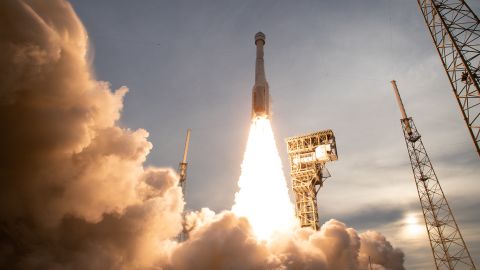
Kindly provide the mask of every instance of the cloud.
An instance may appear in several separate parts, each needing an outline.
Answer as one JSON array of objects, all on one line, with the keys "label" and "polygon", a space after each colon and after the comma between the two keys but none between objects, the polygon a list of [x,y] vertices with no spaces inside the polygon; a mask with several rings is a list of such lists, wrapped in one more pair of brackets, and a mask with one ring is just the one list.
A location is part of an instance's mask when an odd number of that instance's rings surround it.
[{"label": "cloud", "polygon": [[175,249],[168,269],[310,269],[368,269],[370,256],[373,269],[403,269],[404,253],[398,249],[393,248],[383,235],[377,232],[369,231],[359,234],[353,228],[349,228],[343,223],[333,219],[325,223],[318,232],[308,228],[298,229],[290,233],[284,233],[278,234],[268,241],[260,241],[255,238],[248,222],[245,218],[240,218],[228,211],[215,215],[206,209],[194,215],[201,216],[202,222],[190,231],[190,238]]},{"label": "cloud", "polygon": [[387,224],[392,223],[402,218],[407,208],[406,206],[398,205],[386,205],[379,207],[380,206],[369,205],[369,206],[360,208],[342,215],[340,216],[343,221],[349,224],[355,225],[357,229],[366,229],[379,226],[383,224]]},{"label": "cloud", "polygon": [[170,268],[175,269],[261,269],[276,266],[271,262],[269,262],[269,251],[265,243],[258,243],[253,235],[249,222],[244,218],[239,218],[230,212],[226,212],[212,217],[210,221],[191,231],[189,240],[185,242],[174,252]]},{"label": "cloud", "polygon": [[170,169],[144,168],[143,163],[152,146],[147,140],[148,134],[145,130],[132,131],[117,125],[127,88],[123,87],[113,92],[107,83],[95,80],[86,58],[87,42],[86,31],[70,5],[64,1],[8,1],[0,3],[1,44],[0,117],[3,132],[0,144],[2,148],[0,176],[0,222],[1,226],[0,265],[10,269],[54,268],[95,269],[129,269],[150,265],[160,257],[162,248],[181,230],[182,195],[177,185],[178,177]]},{"label": "cloud", "polygon": [[367,269],[367,257],[372,255],[375,269],[403,269],[403,253],[392,247],[385,237],[373,232],[358,234],[355,230],[336,220],[330,220],[317,232],[305,228],[277,235],[270,241],[261,241],[255,238],[248,220],[236,216],[228,211],[216,214],[206,209],[186,215],[190,239],[179,244],[173,239],[182,229],[183,198],[176,173],[170,169],[143,166],[151,147],[146,130],[131,130],[118,124],[127,88],[123,87],[112,92],[108,83],[96,80],[87,60],[88,36],[82,24],[69,3],[63,0],[41,1],[4,0],[0,5],[0,148],[0,268],[5,269],[234,269],[257,268],[282,269]]}]

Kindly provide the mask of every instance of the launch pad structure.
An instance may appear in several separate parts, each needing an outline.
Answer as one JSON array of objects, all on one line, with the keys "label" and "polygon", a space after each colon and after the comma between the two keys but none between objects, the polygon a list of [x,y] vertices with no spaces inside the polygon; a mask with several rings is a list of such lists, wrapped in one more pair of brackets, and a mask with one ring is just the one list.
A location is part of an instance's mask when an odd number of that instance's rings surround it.
[{"label": "launch pad structure", "polygon": [[182,162],[179,163],[179,167],[178,171],[179,175],[179,185],[181,186],[184,197],[185,195],[186,182],[187,164],[188,166],[187,159],[190,138],[191,129],[187,129],[187,133],[186,137],[184,150]]},{"label": "launch pad structure", "polygon": [[315,230],[319,229],[317,201],[317,195],[324,182],[324,180],[330,176],[325,166],[326,162],[338,160],[335,138],[332,130],[325,130],[306,135],[287,138],[286,140],[291,171],[292,183],[292,187],[295,198],[295,212],[301,227],[310,227]]},{"label": "launch pad structure", "polygon": [[475,266],[460,231],[456,221],[439,182],[421,138],[412,118],[407,116],[406,112],[395,81],[391,81],[402,116],[401,123],[415,181],[428,235],[436,269],[447,269],[451,270],[455,269],[476,270]]},{"label": "launch pad structure", "polygon": [[[179,164],[178,175],[179,173],[179,186],[181,187],[183,196],[185,200],[186,183],[187,177],[187,159],[190,137],[191,130],[187,128],[187,133],[186,137],[184,150],[183,157],[182,161]],[[182,225],[183,229],[181,233],[177,236],[177,241],[182,242],[186,240],[188,236],[188,232],[186,228],[185,219],[185,211],[182,216]]]},{"label": "launch pad structure", "polygon": [[433,42],[442,62],[461,112],[464,119],[478,155],[480,158],[480,20],[464,0],[417,0],[421,12],[432,38]]}]

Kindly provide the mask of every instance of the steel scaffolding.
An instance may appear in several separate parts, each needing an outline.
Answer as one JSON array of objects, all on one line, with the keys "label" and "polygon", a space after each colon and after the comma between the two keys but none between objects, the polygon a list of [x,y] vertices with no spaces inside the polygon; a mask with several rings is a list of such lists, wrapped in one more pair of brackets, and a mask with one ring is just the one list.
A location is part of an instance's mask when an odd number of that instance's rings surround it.
[{"label": "steel scaffolding", "polygon": [[316,197],[319,190],[323,185],[325,178],[330,177],[325,167],[325,163],[329,161],[333,161],[338,159],[334,134],[331,130],[326,130],[307,135],[292,137],[286,139],[291,170],[292,183],[292,187],[295,197],[295,205],[296,215],[299,220],[301,227],[310,227],[315,230],[319,230],[317,202]]},{"label": "steel scaffolding", "polygon": [[479,71],[480,67],[480,20],[467,4],[464,0],[417,0],[422,14],[427,25],[452,87],[455,96],[462,113],[477,152],[480,158],[480,75]]},{"label": "steel scaffolding", "polygon": [[[187,133],[186,137],[184,150],[183,157],[182,161],[179,164],[178,175],[179,173],[179,186],[181,187],[183,195],[185,200],[186,189],[187,171],[187,159],[190,137],[191,130],[187,128]],[[183,229],[181,233],[177,236],[177,241],[181,242],[185,241],[188,237],[188,232],[186,228],[185,211],[182,215],[182,223]]]},{"label": "steel scaffolding", "polygon": [[407,117],[395,80],[392,83],[402,115],[401,123],[415,181],[428,235],[435,264],[437,269],[447,269],[452,270],[467,269],[471,270],[476,269],[449,205],[441,187],[434,170],[419,133],[411,117]]}]

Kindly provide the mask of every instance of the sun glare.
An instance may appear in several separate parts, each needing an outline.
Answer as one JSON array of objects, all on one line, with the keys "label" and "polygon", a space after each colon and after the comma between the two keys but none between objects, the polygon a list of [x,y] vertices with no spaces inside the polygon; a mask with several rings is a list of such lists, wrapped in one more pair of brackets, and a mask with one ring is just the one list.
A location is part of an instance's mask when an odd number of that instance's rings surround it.
[{"label": "sun glare", "polygon": [[263,240],[267,240],[277,231],[283,231],[291,229],[296,223],[293,207],[289,197],[285,177],[282,169],[282,165],[272,130],[270,120],[266,118],[258,118],[253,121],[251,126],[243,162],[241,166],[241,175],[238,182],[239,190],[235,195],[235,202],[232,208],[233,212],[248,219],[256,236]]},{"label": "sun glare", "polygon": [[410,213],[405,216],[404,221],[404,231],[407,236],[411,237],[415,237],[423,233],[425,227],[421,224],[417,214],[411,213]]}]

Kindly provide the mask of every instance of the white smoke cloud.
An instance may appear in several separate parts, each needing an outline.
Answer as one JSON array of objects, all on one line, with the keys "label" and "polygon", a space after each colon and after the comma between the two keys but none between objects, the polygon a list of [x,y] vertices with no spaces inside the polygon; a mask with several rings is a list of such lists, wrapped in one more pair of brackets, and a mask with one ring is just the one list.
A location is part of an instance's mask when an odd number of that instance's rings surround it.
[{"label": "white smoke cloud", "polygon": [[389,242],[379,233],[370,231],[360,234],[353,229],[336,220],[331,220],[325,223],[318,232],[308,228],[300,229],[287,233],[277,234],[267,242],[257,239],[248,222],[245,218],[239,217],[228,211],[215,215],[210,210],[203,210],[200,212],[191,214],[190,220],[202,220],[190,232],[189,240],[179,245],[174,249],[172,258],[167,267],[173,269],[332,269],[369,269],[369,256],[372,263],[372,269],[404,269],[403,265],[404,255],[400,250],[393,248]]},{"label": "white smoke cloud", "polygon": [[146,168],[143,164],[152,146],[145,130],[131,130],[117,125],[127,88],[112,91],[108,83],[96,81],[87,60],[88,39],[85,29],[69,3],[63,0],[5,0],[0,2],[0,150],[0,269],[274,269],[368,269],[368,255],[373,259],[375,269],[403,269],[403,252],[393,248],[383,236],[374,232],[360,234],[336,220],[329,221],[317,232],[306,229],[275,235],[270,241],[262,241],[256,238],[248,221],[228,211],[216,214],[206,209],[188,214],[186,218],[190,233],[187,242],[178,243],[173,239],[182,229],[183,200],[176,173],[170,169],[158,168]]}]

